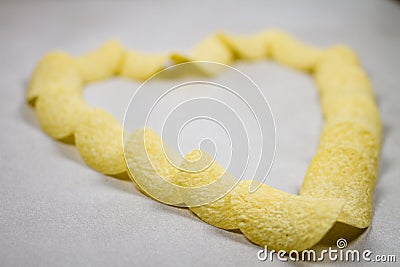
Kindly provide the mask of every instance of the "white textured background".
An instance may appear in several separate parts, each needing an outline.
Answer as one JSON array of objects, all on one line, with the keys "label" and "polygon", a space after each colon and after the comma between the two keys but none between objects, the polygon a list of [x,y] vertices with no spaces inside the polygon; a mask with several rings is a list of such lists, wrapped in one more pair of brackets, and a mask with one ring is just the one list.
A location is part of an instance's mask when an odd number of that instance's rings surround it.
[{"label": "white textured background", "polygon": [[[399,149],[400,117],[400,3],[393,1],[236,1],[226,2],[206,1],[134,2],[62,1],[54,2],[20,1],[0,2],[0,230],[0,266],[149,266],[154,265],[185,266],[224,265],[228,266],[267,265],[267,262],[258,262],[256,254],[259,248],[239,234],[217,229],[202,222],[188,211],[159,204],[139,193],[131,183],[104,176],[86,167],[74,147],[55,142],[41,132],[32,109],[24,103],[24,92],[32,69],[43,54],[56,47],[76,55],[92,49],[111,37],[117,38],[127,47],[152,52],[159,52],[175,50],[186,51],[208,34],[217,30],[240,33],[247,33],[270,27],[279,27],[312,44],[324,46],[337,43],[346,43],[355,49],[371,79],[376,93],[385,131],[378,179],[374,194],[374,207],[372,225],[348,246],[353,249],[370,249],[376,254],[398,254],[399,248],[400,154]],[[240,63],[235,66],[249,75],[262,89],[269,100],[277,121],[278,143],[277,159],[267,183],[286,191],[296,193],[317,144],[321,122],[315,89],[311,78],[271,63],[261,62],[256,64]],[[132,92],[140,84],[119,80],[114,80],[89,86],[83,96],[92,104],[101,107],[120,117]]]}]

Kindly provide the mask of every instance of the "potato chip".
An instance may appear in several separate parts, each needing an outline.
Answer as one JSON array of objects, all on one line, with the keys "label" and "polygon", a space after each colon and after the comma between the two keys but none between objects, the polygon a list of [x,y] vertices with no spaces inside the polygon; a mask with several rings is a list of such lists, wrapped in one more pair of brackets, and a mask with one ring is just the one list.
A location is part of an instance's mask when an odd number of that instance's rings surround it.
[{"label": "potato chip", "polygon": [[72,136],[76,128],[80,121],[90,109],[90,108],[83,99],[79,88],[71,88],[69,83],[64,84],[60,84],[55,87],[50,86],[42,88],[40,95],[36,102],[36,107],[35,109],[39,123],[44,132],[45,132],[54,139],[66,139]]},{"label": "potato chip", "polygon": [[[36,105],[38,120],[43,130],[53,138],[63,140],[72,136],[83,159],[92,168],[102,173],[116,176],[127,172],[143,193],[163,203],[179,206],[186,206],[205,222],[223,229],[240,229],[249,240],[261,246],[267,245],[270,249],[290,251],[308,249],[317,243],[337,221],[359,228],[367,228],[371,220],[372,202],[372,193],[375,183],[382,127],[370,82],[353,51],[345,46],[334,46],[324,51],[301,43],[292,37],[278,30],[271,30],[247,35],[213,34],[201,42],[187,55],[178,53],[153,55],[132,51],[127,53],[117,41],[110,41],[93,51],[75,59],[62,52],[50,52],[39,62],[32,76],[26,96],[28,102]],[[183,159],[164,143],[156,133],[148,128],[140,128],[131,133],[123,145],[122,140],[123,128],[111,115],[100,109],[92,109],[84,102],[81,92],[83,82],[95,81],[116,75],[137,80],[145,80],[166,67],[171,61],[175,64],[193,61],[210,61],[229,65],[236,59],[255,60],[268,57],[288,67],[305,71],[312,71],[321,97],[321,107],[325,122],[317,152],[307,170],[299,196],[286,193],[262,184],[254,194],[249,192],[251,181],[238,181],[206,153],[197,149],[192,151]],[[221,65],[210,69],[197,65],[193,69],[207,75],[217,74],[221,69]]]},{"label": "potato chip", "polygon": [[371,218],[372,206],[372,193],[375,181],[375,174],[370,172],[366,160],[356,150],[349,148],[333,147],[324,150],[320,150],[311,162],[308,168],[300,191],[300,195],[318,198],[323,197],[341,198],[345,199],[345,205],[337,221],[359,228],[363,228],[368,227]]},{"label": "potato chip", "polygon": [[333,99],[344,98],[354,98],[367,99],[371,100],[375,102],[374,96],[371,88],[366,86],[360,86],[360,84],[350,82],[346,84],[341,87],[336,87],[338,88],[334,90],[324,91],[324,92],[320,94],[320,98],[321,106],[325,106],[325,107],[329,105],[329,101]]},{"label": "potato chip", "polygon": [[325,118],[327,126],[341,122],[346,122],[346,121],[361,125],[373,135],[379,147],[381,140],[382,132],[382,128],[379,113],[374,100],[369,97],[351,96],[343,97],[338,97],[328,99],[329,101],[323,101],[321,102],[323,114]]},{"label": "potato chip", "polygon": [[334,116],[340,112],[338,111],[345,109],[349,111],[358,110],[362,110],[369,115],[376,113],[377,108],[374,99],[369,96],[365,94],[356,94],[351,93],[347,94],[341,95],[334,94],[326,96],[321,96],[320,103],[321,101],[321,108],[323,116],[327,118]]},{"label": "potato chip", "polygon": [[214,161],[213,157],[207,153],[198,149],[194,149],[185,155],[184,161],[182,163],[180,168],[181,172],[179,172],[176,180],[178,184],[184,187],[198,187],[207,185],[212,183],[216,181],[225,171],[218,163]]},{"label": "potato chip", "polygon": [[263,31],[247,35],[225,34],[222,33],[219,35],[221,40],[232,50],[236,58],[240,59],[249,60],[253,60],[266,59],[268,55],[268,51],[267,46],[268,38],[269,36],[267,31]]},{"label": "potato chip", "polygon": [[99,172],[110,175],[114,175],[122,173],[126,171],[126,165],[123,152],[122,139],[122,127],[118,121],[108,113],[100,109],[96,108],[87,114],[84,119],[81,120],[75,131],[75,143],[77,148],[87,165]]},{"label": "potato chip", "polygon": [[175,53],[171,54],[170,58],[175,64],[180,63],[192,61],[208,61],[215,62],[227,65],[233,61],[234,57],[232,52],[229,47],[224,43],[218,33],[213,35],[209,36],[204,40],[194,47],[192,51],[186,56],[179,53]]},{"label": "potato chip", "polygon": [[181,195],[179,191],[181,189],[175,184],[176,175],[179,170],[177,167],[181,163],[182,158],[166,145],[165,145],[157,134],[149,128],[138,128],[128,138],[124,145],[124,150],[126,162],[131,176],[141,189],[148,195],[160,202],[173,205],[178,205],[182,203]]},{"label": "potato chip", "polygon": [[341,199],[315,198],[299,196],[286,193],[270,187],[264,184],[254,193],[248,193],[250,181],[241,181],[237,190],[232,193],[232,199],[236,204],[235,213],[240,213],[239,220],[239,228],[248,239],[258,245],[263,246],[268,246],[269,249],[290,251],[295,250],[300,251],[314,246],[330,229],[335,223],[345,202]]},{"label": "potato chip", "polygon": [[306,71],[311,71],[315,66],[318,60],[322,53],[320,49],[306,45],[300,42],[288,35],[282,32],[278,31],[270,31],[269,34],[268,40],[267,42],[272,58],[283,65],[296,69]]},{"label": "potato chip", "polygon": [[346,46],[342,45],[335,45],[325,50],[320,56],[317,62],[317,64],[316,68],[318,69],[322,69],[326,67],[331,68],[331,67],[335,67],[338,65],[352,65],[359,66],[359,61],[357,56],[352,50],[352,49]]},{"label": "potato chip", "polygon": [[246,203],[248,194],[249,194],[250,186],[252,182],[251,180],[241,180],[235,187],[231,192],[231,205],[232,215],[235,219],[237,225],[239,228],[239,223],[243,220],[246,207]]},{"label": "potato chip", "polygon": [[319,151],[325,150],[331,148],[349,148],[353,149],[361,155],[365,159],[369,169],[369,171],[375,178],[377,174],[377,167],[379,151],[379,147],[373,135],[363,127],[354,123],[348,122],[342,122],[336,124],[330,125],[326,125],[323,129],[318,147]]},{"label": "potato chip", "polygon": [[[212,157],[203,151],[197,149],[188,153],[185,157],[185,162],[181,165],[181,169],[186,170],[178,173],[176,183],[181,186],[187,188],[206,186],[219,180],[217,184],[213,185],[202,190],[197,188],[192,190],[181,190],[183,201],[188,204],[190,210],[194,213],[201,219],[211,225],[224,229],[238,229],[237,220],[233,217],[231,207],[231,200],[229,192],[235,183],[235,178],[225,171],[218,163],[214,161]],[[193,207],[189,204],[196,203],[202,202],[207,204]],[[220,196],[214,194],[219,192]]]},{"label": "potato chip", "polygon": [[127,78],[144,81],[149,78],[156,73],[164,69],[169,59],[169,55],[163,54],[153,54],[141,53],[133,51],[128,51],[125,55],[124,61],[121,68],[120,72],[120,76]]},{"label": "potato chip", "polygon": [[60,86],[65,89],[69,89],[72,91],[80,91],[81,89],[82,80],[79,72],[72,58],[64,52],[55,51],[49,53],[42,58],[36,67],[31,77],[26,95],[26,100],[32,105],[34,105],[36,100],[41,94],[44,89],[49,88],[56,90]]},{"label": "potato chip", "polygon": [[329,94],[333,94],[340,95],[347,92],[360,93],[373,97],[372,87],[366,74],[360,67],[356,65],[340,64],[334,65],[328,65],[324,67],[319,67],[315,72],[314,77],[318,88],[322,96]]},{"label": "potato chip", "polygon": [[123,56],[123,49],[119,42],[115,40],[110,40],[104,44],[93,51],[76,58],[76,63],[78,67],[85,82],[90,82],[105,79],[115,75],[120,66],[122,62]]}]

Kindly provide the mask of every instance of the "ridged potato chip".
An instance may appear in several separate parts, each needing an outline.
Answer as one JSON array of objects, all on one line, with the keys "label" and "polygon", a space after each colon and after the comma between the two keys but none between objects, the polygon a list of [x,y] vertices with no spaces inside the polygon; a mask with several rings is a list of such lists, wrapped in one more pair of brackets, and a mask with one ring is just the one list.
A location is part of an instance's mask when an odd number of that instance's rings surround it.
[{"label": "ridged potato chip", "polygon": [[[205,186],[217,181],[219,178],[221,181],[217,185],[208,187],[203,190],[187,190],[186,192],[182,191],[182,195],[183,201],[189,205],[189,209],[201,219],[211,225],[224,229],[236,229],[238,228],[236,219],[233,216],[231,208],[231,198],[229,192],[235,183],[235,178],[232,176],[214,160],[211,156],[204,152],[196,149],[188,153],[185,157],[185,161],[181,166],[181,170],[177,175],[176,183],[179,185],[186,188]],[[206,204],[198,206],[190,206],[191,203],[200,202],[203,200]],[[221,193],[219,198],[214,201],[216,191]],[[208,198],[212,198],[212,202],[208,203]],[[217,186],[219,187],[217,191]]]},{"label": "ridged potato chip", "polygon": [[45,87],[41,89],[40,96],[36,102],[35,109],[39,123],[44,132],[53,138],[61,140],[66,139],[72,136],[73,137],[74,132],[81,119],[89,112],[90,108],[83,99],[81,93],[81,87],[72,89],[68,83],[64,84],[60,84],[56,87]]},{"label": "ridged potato chip", "polygon": [[108,113],[100,109],[96,108],[89,112],[79,123],[75,131],[75,143],[77,148],[87,165],[99,172],[110,175],[114,175],[123,173],[127,170],[123,152],[122,139],[122,127],[118,121]]},{"label": "ridged potato chip", "polygon": [[164,69],[169,59],[169,55],[165,54],[153,54],[141,53],[133,51],[128,51],[124,56],[124,60],[122,64],[120,72],[120,76],[127,78],[143,81],[149,78],[156,73]]},{"label": "ridged potato chip", "polygon": [[271,58],[284,65],[296,69],[304,71],[312,71],[323,51],[318,48],[303,44],[285,33],[278,31],[269,32],[268,48],[271,54]]},{"label": "ridged potato chip", "polygon": [[359,228],[363,228],[368,227],[371,218],[372,208],[372,192],[374,187],[375,181],[374,173],[371,173],[366,160],[355,150],[350,148],[332,147],[318,152],[311,162],[308,168],[299,194],[303,196],[308,196],[316,198],[325,197],[340,198],[345,199],[345,205],[337,221]]},{"label": "ridged potato chip", "polygon": [[31,105],[35,105],[35,100],[41,95],[43,90],[48,89],[45,91],[53,90],[57,90],[59,86],[72,91],[81,91],[82,80],[81,76],[73,59],[67,54],[63,52],[55,51],[47,54],[42,58],[35,68],[30,80],[26,94],[26,99]]},{"label": "ridged potato chip", "polygon": [[240,213],[239,218],[239,228],[248,239],[258,245],[263,246],[267,245],[269,249],[290,251],[291,250],[301,251],[309,248],[315,245],[331,228],[335,223],[342,209],[344,202],[342,199],[313,198],[294,195],[286,193],[270,187],[264,184],[254,193],[248,193],[250,181],[241,181],[237,190],[232,193],[232,198],[236,203],[236,213]]},{"label": "ridged potato chip", "polygon": [[225,34],[222,33],[219,35],[221,40],[232,50],[236,58],[240,59],[249,60],[253,60],[266,59],[268,55],[268,48],[267,44],[269,35],[267,31],[263,31],[247,35]]},{"label": "ridged potato chip", "polygon": [[178,205],[182,203],[180,190],[175,181],[176,177],[182,158],[166,145],[165,145],[157,134],[149,128],[138,128],[129,136],[124,145],[124,153],[130,176],[134,179],[135,183],[148,195],[160,202],[173,205]]},{"label": "ridged potato chip", "polygon": [[93,51],[76,58],[76,63],[83,78],[84,82],[90,82],[105,79],[115,75],[117,71],[120,67],[123,57],[124,53],[123,49],[119,42],[115,40],[110,40],[104,44]]}]

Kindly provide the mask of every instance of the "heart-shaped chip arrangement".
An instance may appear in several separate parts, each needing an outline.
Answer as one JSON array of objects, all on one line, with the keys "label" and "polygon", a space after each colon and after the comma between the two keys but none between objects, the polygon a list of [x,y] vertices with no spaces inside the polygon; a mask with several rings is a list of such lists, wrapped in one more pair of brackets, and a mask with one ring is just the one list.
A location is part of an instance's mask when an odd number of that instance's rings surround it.
[{"label": "heart-shaped chip arrangement", "polygon": [[[204,221],[219,228],[231,230],[238,229],[251,241],[261,246],[267,245],[272,249],[289,251],[308,249],[321,240],[337,221],[358,228],[366,228],[370,225],[372,209],[372,192],[375,184],[382,131],[381,124],[371,85],[354,52],[346,46],[338,45],[323,49],[306,45],[279,30],[267,30],[248,35],[239,35],[219,33],[209,36],[186,55],[178,53],[162,54],[147,54],[126,50],[115,40],[109,41],[95,50],[82,56],[73,57],[61,51],[50,52],[41,59],[33,72],[25,98],[34,108],[41,127],[48,135],[57,140],[73,139],[77,149],[88,166],[106,175],[116,175],[128,172],[134,182],[140,179],[154,200],[165,193],[174,202],[188,204],[189,209]],[[281,64],[304,72],[314,77],[319,93],[324,122],[318,149],[307,170],[299,195],[288,194],[263,184],[254,194],[249,192],[250,181],[239,181],[233,190],[211,203],[198,206],[190,205],[195,199],[214,192],[201,191],[189,195],[178,191],[167,191],[155,177],[162,177],[166,182],[185,187],[194,187],[217,180],[225,170],[215,161],[206,169],[193,175],[171,165],[164,152],[166,146],[158,135],[149,128],[136,129],[129,137],[126,143],[122,142],[123,129],[119,122],[108,113],[98,108],[92,108],[83,100],[82,91],[84,84],[117,76],[143,81],[165,68],[167,62],[174,64],[201,60],[230,65],[237,59],[251,61],[265,59],[272,59]],[[212,160],[207,154],[198,150],[194,150],[187,154],[184,161],[194,162],[203,154],[202,160]],[[223,176],[229,181],[232,176]]]}]

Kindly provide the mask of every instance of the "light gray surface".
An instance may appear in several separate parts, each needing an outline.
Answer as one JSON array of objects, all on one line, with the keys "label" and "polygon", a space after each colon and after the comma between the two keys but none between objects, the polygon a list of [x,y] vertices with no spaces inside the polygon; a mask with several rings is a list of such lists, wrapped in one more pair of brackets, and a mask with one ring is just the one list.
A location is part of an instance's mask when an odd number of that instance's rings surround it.
[{"label": "light gray surface", "polygon": [[[370,249],[376,254],[397,254],[399,249],[399,204],[400,175],[399,168],[400,96],[398,71],[400,67],[400,4],[390,1],[292,1],[262,1],[250,3],[210,2],[190,4],[186,1],[173,1],[169,3],[114,3],[90,1],[81,3],[66,1],[59,3],[31,2],[0,2],[0,116],[1,120],[0,143],[0,266],[109,266],[156,265],[185,266],[224,265],[229,266],[268,265],[257,261],[258,247],[249,243],[242,235],[214,228],[202,222],[186,210],[169,207],[153,201],[138,192],[131,183],[104,176],[86,167],[73,147],[53,141],[39,129],[33,110],[24,103],[24,94],[28,78],[35,64],[44,53],[57,48],[76,54],[88,51],[111,37],[117,37],[125,46],[151,52],[177,50],[186,51],[206,35],[216,30],[244,33],[270,27],[279,27],[310,43],[325,46],[337,43],[346,43],[354,48],[371,78],[376,94],[385,129],[379,175],[374,195],[374,212],[371,227],[348,246],[354,249]],[[236,66],[255,80],[269,99],[277,122],[278,138],[277,158],[268,181],[274,186],[289,192],[297,193],[306,168],[314,152],[319,135],[320,119],[316,92],[310,78],[271,63],[262,62],[253,64],[240,63]],[[89,86],[84,96],[91,104],[100,106],[120,117],[131,93],[139,84],[123,81],[111,81]]]}]

